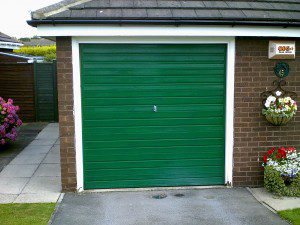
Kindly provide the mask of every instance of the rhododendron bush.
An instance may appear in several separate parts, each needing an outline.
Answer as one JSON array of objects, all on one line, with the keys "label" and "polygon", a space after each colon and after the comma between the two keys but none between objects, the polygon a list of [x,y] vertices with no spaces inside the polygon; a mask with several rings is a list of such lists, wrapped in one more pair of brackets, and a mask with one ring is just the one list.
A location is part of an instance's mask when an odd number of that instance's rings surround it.
[{"label": "rhododendron bush", "polygon": [[22,121],[18,117],[17,113],[20,109],[19,110],[19,106],[14,106],[13,104],[13,100],[8,98],[7,102],[2,98],[0,96],[0,146],[9,143],[11,143],[15,141],[17,136],[17,127],[19,127],[22,125]]},{"label": "rhododendron bush", "polygon": [[269,191],[279,195],[296,196],[300,196],[300,153],[293,147],[283,148],[285,147],[281,147],[277,149],[275,148],[269,149],[267,153],[263,157],[263,167],[265,168],[264,175],[265,188]]}]

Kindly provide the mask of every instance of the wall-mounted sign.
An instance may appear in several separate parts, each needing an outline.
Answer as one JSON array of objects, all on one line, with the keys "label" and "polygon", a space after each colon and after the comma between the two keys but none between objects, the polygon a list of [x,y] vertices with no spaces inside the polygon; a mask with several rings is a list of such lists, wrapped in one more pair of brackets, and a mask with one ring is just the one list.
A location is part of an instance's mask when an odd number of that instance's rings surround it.
[{"label": "wall-mounted sign", "polygon": [[278,62],[274,68],[274,71],[276,76],[282,79],[283,78],[288,76],[289,74],[289,65],[287,63],[283,62],[279,62],[279,64]]},{"label": "wall-mounted sign", "polygon": [[269,41],[269,59],[295,59],[295,54],[296,50],[295,41]]}]

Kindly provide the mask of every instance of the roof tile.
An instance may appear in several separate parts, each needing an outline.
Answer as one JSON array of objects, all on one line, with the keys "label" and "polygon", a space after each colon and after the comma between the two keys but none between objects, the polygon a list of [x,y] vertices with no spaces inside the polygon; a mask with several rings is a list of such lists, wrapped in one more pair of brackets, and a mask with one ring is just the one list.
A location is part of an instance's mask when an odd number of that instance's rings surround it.
[{"label": "roof tile", "polygon": [[193,18],[197,17],[195,10],[189,9],[181,10],[177,9],[173,9],[172,11],[173,17],[180,18]]},{"label": "roof tile", "polygon": [[134,1],[132,0],[110,0],[110,7],[133,7],[134,5]]},{"label": "roof tile", "polygon": [[240,10],[219,10],[219,11],[223,18],[237,18],[241,19],[242,18],[246,18],[245,14]]},{"label": "roof tile", "polygon": [[90,7],[95,7],[93,8],[100,7],[106,7],[110,6],[110,0],[102,0],[100,1],[95,0],[88,2],[84,4],[84,6],[85,8]]},{"label": "roof tile", "polygon": [[161,7],[181,7],[180,1],[172,0],[157,0],[158,6]]},{"label": "roof tile", "polygon": [[203,1],[203,2],[206,7],[228,7],[228,6],[225,1]]},{"label": "roof tile", "polygon": [[159,18],[168,17],[172,17],[172,14],[170,9],[147,9],[148,18],[149,17],[154,17]]},{"label": "roof tile", "polygon": [[226,1],[226,5],[227,4],[229,8],[251,8],[250,4],[247,2],[239,2],[233,1],[235,2],[231,1]]},{"label": "roof tile", "polygon": [[146,9],[122,9],[122,16],[124,17],[139,18],[147,18],[147,14]]},{"label": "roof tile", "polygon": [[134,0],[134,6],[137,7],[146,7],[144,8],[153,7],[157,7],[157,1],[155,0]]},{"label": "roof tile", "polygon": [[220,10],[195,10],[196,13],[198,18],[222,18],[222,16],[219,11]]},{"label": "roof tile", "polygon": [[192,7],[194,8],[201,7],[201,8],[206,6],[204,4],[203,1],[194,0],[196,1],[194,1],[186,0],[181,0],[180,2],[183,8],[184,7]]},{"label": "roof tile", "polygon": [[121,9],[97,9],[99,10],[95,10],[97,11],[97,15],[95,15],[99,18],[106,18],[104,17],[112,18],[117,17],[115,18],[120,18],[122,17],[122,13]]}]

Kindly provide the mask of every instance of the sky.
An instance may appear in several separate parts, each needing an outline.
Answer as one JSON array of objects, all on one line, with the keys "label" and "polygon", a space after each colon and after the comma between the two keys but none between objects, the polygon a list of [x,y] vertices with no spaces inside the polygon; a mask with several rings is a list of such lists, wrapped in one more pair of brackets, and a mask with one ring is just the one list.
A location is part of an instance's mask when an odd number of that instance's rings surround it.
[{"label": "sky", "polygon": [[28,25],[26,21],[30,19],[30,12],[49,5],[62,1],[60,0],[0,0],[0,32],[4,33],[10,36],[19,38],[24,37],[31,37],[36,35],[36,29]]}]

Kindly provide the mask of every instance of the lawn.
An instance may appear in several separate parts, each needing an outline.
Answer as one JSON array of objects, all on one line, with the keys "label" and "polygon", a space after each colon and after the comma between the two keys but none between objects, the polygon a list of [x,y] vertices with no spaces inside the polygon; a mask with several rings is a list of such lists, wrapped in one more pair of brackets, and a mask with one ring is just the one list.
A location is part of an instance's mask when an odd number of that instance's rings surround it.
[{"label": "lawn", "polygon": [[47,225],[50,218],[55,208],[55,203],[40,203],[36,204],[1,204],[0,207],[0,218],[1,224],[10,225]]},{"label": "lawn", "polygon": [[300,225],[300,208],[296,209],[290,210],[280,211],[277,213],[281,216],[280,217],[290,222],[294,225]]}]

